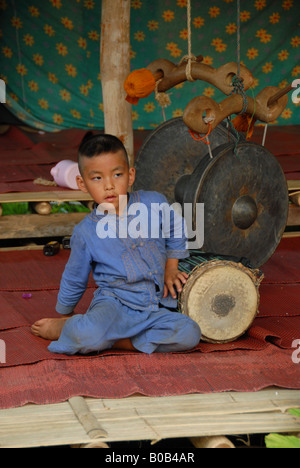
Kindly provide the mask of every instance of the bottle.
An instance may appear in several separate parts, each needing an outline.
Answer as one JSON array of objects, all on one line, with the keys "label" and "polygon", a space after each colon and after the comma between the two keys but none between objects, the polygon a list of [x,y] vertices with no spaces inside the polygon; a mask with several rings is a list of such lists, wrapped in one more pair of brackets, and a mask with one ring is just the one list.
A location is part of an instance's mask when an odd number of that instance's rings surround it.
[{"label": "bottle", "polygon": [[80,175],[78,163],[70,160],[62,160],[54,167],[53,167],[50,172],[58,186],[66,187],[71,189],[78,190],[76,179],[77,176]]}]

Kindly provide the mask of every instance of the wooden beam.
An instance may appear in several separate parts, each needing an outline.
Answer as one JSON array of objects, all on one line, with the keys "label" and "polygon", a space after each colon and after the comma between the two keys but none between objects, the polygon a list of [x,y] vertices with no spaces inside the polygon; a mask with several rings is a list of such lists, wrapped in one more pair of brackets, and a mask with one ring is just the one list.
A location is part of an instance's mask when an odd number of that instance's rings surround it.
[{"label": "wooden beam", "polygon": [[81,201],[88,201],[93,200],[89,194],[79,191],[69,190],[71,191],[57,191],[35,192],[24,192],[10,193],[0,194],[0,204],[7,203],[14,203],[33,202],[37,203],[46,201],[58,202]]},{"label": "wooden beam", "polygon": [[291,238],[300,237],[300,231],[292,231],[290,232],[286,232],[283,234],[283,238]]},{"label": "wooden beam", "polygon": [[53,237],[60,237],[72,235],[73,230],[76,224],[78,224],[88,213],[59,213],[57,214],[50,214],[46,216],[35,214],[2,216],[0,223],[0,239],[21,239],[30,238]]},{"label": "wooden beam", "polygon": [[293,204],[290,204],[289,207],[289,212],[288,217],[287,226],[300,226],[300,207]]},{"label": "wooden beam", "polygon": [[300,190],[300,180],[289,180],[287,181],[288,189],[289,191],[293,191]]},{"label": "wooden beam", "polygon": [[134,159],[133,128],[132,123],[132,109],[130,104],[125,100],[126,94],[123,85],[130,72],[130,14],[131,0],[102,0],[101,52],[100,63],[103,98],[105,133],[117,136],[123,143],[128,153],[130,164],[133,165]]}]

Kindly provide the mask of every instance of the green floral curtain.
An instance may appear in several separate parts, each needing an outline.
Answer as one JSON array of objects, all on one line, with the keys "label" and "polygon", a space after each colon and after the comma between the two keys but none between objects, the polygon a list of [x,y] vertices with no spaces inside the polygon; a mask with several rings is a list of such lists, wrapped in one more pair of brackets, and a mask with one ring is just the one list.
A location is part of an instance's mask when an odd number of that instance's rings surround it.
[{"label": "green floral curtain", "polygon": [[[7,106],[16,116],[27,124],[47,132],[70,127],[100,129],[104,127],[101,80],[99,65],[101,12],[101,0],[0,0],[0,78],[5,81],[7,90]],[[299,30],[300,14],[298,0],[241,0],[240,18],[241,22],[241,62],[251,70],[255,78],[254,88],[246,93],[253,97],[263,88],[270,85],[284,87],[300,78]],[[177,64],[188,49],[187,10],[187,0],[131,0],[131,70],[142,68],[158,58],[165,58]],[[205,63],[216,68],[237,58],[237,0],[192,0],[192,51],[194,55],[203,55]],[[169,91],[172,104],[165,110],[165,118],[153,93],[133,107],[133,128],[152,128],[160,124],[163,120],[182,115],[187,104],[193,97],[203,94],[219,102],[226,97],[209,83],[197,81],[184,83]],[[300,110],[290,92],[287,108],[275,123],[280,125],[299,124]]]}]

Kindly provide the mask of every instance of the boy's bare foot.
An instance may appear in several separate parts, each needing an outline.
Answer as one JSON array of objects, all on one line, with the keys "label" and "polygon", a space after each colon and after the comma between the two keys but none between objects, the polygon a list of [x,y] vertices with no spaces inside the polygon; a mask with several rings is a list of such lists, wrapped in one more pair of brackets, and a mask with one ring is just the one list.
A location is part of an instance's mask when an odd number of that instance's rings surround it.
[{"label": "boy's bare foot", "polygon": [[52,318],[48,318],[42,319],[34,323],[31,328],[32,333],[35,335],[51,341],[55,341],[59,339],[61,332],[66,321],[69,317],[64,318],[57,318],[59,319]]},{"label": "boy's bare foot", "polygon": [[124,339],[121,339],[114,343],[115,344],[111,347],[114,348],[119,349],[132,350],[136,351],[136,349],[132,344],[131,340],[128,338]]}]

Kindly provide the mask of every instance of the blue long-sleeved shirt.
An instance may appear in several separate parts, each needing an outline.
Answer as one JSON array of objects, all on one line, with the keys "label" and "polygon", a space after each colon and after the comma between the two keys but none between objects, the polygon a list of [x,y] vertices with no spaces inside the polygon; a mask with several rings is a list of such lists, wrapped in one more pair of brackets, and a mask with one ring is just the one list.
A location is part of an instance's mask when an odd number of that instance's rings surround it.
[{"label": "blue long-sleeved shirt", "polygon": [[163,298],[165,267],[168,258],[182,259],[188,257],[187,240],[185,236],[183,219],[171,209],[164,196],[156,192],[137,191],[130,194],[126,214],[121,216],[115,216],[111,214],[102,214],[95,210],[85,217],[83,221],[75,227],[71,241],[71,254],[62,277],[56,309],[60,314],[69,314],[73,311],[86,289],[91,270],[98,288],[95,294],[94,301],[100,300],[104,296],[117,297],[122,303],[135,310],[143,310],[156,311],[161,306],[176,307],[178,301],[170,296]]}]

